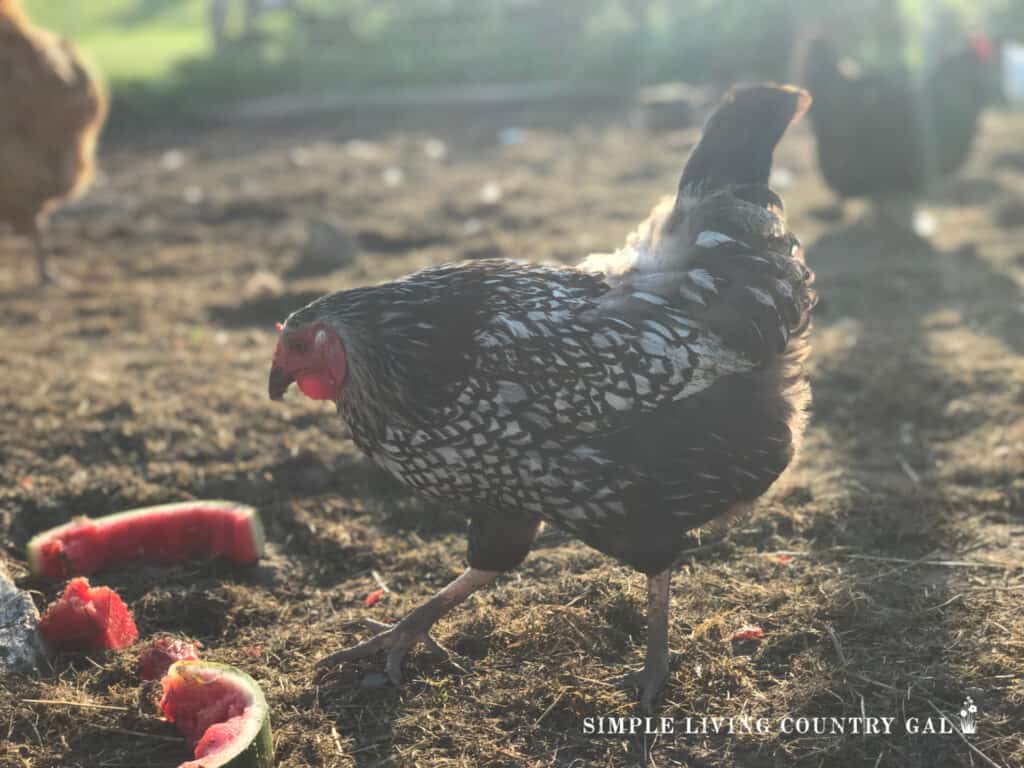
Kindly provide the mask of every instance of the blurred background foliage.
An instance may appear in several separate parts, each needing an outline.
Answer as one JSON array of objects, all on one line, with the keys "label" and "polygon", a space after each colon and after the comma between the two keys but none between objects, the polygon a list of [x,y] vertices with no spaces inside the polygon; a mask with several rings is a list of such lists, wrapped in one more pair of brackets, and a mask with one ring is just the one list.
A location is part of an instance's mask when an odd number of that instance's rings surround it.
[{"label": "blurred background foliage", "polygon": [[24,0],[35,20],[75,40],[98,65],[115,93],[115,111],[143,114],[155,101],[170,102],[181,111],[212,109],[231,101],[255,97],[450,84],[566,80],[627,84],[671,80],[724,85],[742,79],[787,79],[794,46],[811,25],[824,25],[850,53],[856,54],[867,66],[922,65],[924,41],[943,9],[953,9],[962,27],[1024,40],[1024,3],[1019,0],[696,0],[223,0],[220,40],[213,32],[213,0]]}]

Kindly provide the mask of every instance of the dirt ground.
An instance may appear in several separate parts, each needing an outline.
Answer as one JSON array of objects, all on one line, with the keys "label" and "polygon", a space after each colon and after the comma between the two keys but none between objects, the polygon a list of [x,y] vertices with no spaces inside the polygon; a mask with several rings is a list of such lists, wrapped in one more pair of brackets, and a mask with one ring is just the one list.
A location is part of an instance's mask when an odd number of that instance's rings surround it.
[{"label": "dirt ground", "polygon": [[[70,518],[193,497],[236,499],[259,507],[271,542],[263,565],[241,570],[219,562],[158,569],[138,565],[96,576],[128,601],[144,637],[166,632],[201,639],[209,658],[243,667],[261,683],[271,706],[279,766],[630,766],[639,764],[639,739],[583,734],[585,716],[631,714],[632,698],[606,682],[643,657],[645,597],[642,578],[554,530],[546,533],[525,565],[439,624],[439,639],[457,652],[455,666],[420,652],[409,658],[403,689],[359,687],[364,675],[383,666],[380,657],[325,673],[314,670],[315,659],[368,634],[355,620],[398,618],[461,571],[465,545],[460,514],[415,499],[357,455],[333,409],[296,396],[274,405],[265,392],[276,321],[320,293],[392,278],[435,262],[494,256],[573,262],[590,251],[614,248],[661,194],[672,192],[694,132],[648,137],[623,124],[581,117],[494,138],[501,123],[394,121],[372,141],[353,141],[344,121],[259,131],[228,127],[192,138],[104,150],[105,176],[86,199],[54,220],[50,238],[58,266],[78,287],[37,290],[29,246],[0,234],[0,370],[0,555],[43,607],[63,586],[27,581],[23,547],[31,535]],[[816,174],[812,140],[804,126],[785,139],[776,157],[780,187],[820,289],[812,363],[814,414],[800,460],[744,522],[699,541],[673,584],[671,640],[676,656],[662,711],[678,731],[653,743],[652,764],[751,768],[779,766],[1024,767],[1024,221],[1024,115],[991,113],[968,168],[935,192],[927,206],[939,223],[931,247],[849,204],[841,221],[822,217],[832,198]],[[0,764],[5,768],[169,768],[190,757],[173,728],[157,719],[154,690],[140,687],[132,649],[104,656],[62,655],[38,677],[0,679]],[[686,717],[853,717],[863,714],[898,718],[891,735],[751,733],[686,735]],[[302,259],[312,221],[331,221],[360,243],[348,262],[318,277]],[[902,721],[955,713],[967,695],[979,706],[977,735],[907,734]],[[373,570],[394,590],[387,600],[367,609],[363,598],[376,588]],[[732,631],[751,622],[764,628],[761,641],[731,642]]]}]

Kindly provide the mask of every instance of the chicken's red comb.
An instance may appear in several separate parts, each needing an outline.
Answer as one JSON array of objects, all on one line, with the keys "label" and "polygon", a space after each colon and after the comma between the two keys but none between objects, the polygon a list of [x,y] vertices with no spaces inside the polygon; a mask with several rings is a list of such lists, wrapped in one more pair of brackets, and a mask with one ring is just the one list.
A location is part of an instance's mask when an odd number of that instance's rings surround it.
[{"label": "chicken's red comb", "polygon": [[975,34],[970,41],[971,45],[978,59],[983,62],[988,63],[992,62],[996,56],[996,49],[994,43],[987,35],[981,34]]},{"label": "chicken's red comb", "polygon": [[283,324],[279,322],[278,321],[275,325],[276,330],[279,335],[282,332],[283,328]]}]

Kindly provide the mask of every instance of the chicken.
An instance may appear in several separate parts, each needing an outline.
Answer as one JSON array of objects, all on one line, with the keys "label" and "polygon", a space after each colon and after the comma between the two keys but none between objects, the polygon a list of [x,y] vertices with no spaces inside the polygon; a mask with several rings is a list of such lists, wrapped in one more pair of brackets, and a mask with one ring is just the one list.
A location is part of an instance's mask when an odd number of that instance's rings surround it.
[{"label": "chicken", "polygon": [[293,382],[311,399],[334,401],[360,449],[411,489],[458,506],[468,514],[468,569],[429,601],[373,638],[325,658],[325,666],[387,650],[387,674],[398,685],[404,654],[420,640],[440,651],[428,633],[432,625],[475,591],[523,561],[544,521],[647,575],[649,598],[646,662],[623,682],[640,690],[642,706],[650,712],[667,677],[669,586],[672,569],[692,529],[739,512],[767,490],[793,459],[804,427],[809,391],[803,368],[814,296],[798,240],[786,227],[781,199],[767,186],[773,151],[786,128],[811,103],[807,93],[791,87],[757,85],[736,90],[714,111],[685,167],[676,196],[663,201],[618,251],[567,269],[492,259],[425,269],[399,281],[326,295],[289,316],[280,329],[269,377],[269,396],[280,400]]},{"label": "chicken", "polygon": [[809,116],[816,139],[819,164],[825,181],[840,198],[865,197],[875,200],[912,199],[922,194],[933,180],[955,172],[964,161],[973,142],[984,101],[991,48],[979,38],[954,53],[944,55],[917,88],[906,71],[893,70],[884,73],[862,74],[851,60],[841,62],[832,43],[817,32],[809,37],[801,65],[801,83],[812,92],[815,102]]},{"label": "chicken", "polygon": [[0,166],[5,170],[0,176],[0,223],[10,224],[16,233],[31,236],[34,241],[39,279],[44,283],[52,279],[41,237],[49,213],[58,205],[84,191],[93,176],[96,145],[107,111],[107,99],[97,80],[91,75],[70,43],[31,23],[16,0],[0,0],[0,102],[5,106],[0,112]]},{"label": "chicken", "polygon": [[925,81],[923,88],[926,140],[929,177],[939,178],[956,173],[967,159],[978,131],[979,118],[992,93],[991,78],[996,56],[994,44],[985,36],[979,35],[962,42],[957,49],[944,56]]}]

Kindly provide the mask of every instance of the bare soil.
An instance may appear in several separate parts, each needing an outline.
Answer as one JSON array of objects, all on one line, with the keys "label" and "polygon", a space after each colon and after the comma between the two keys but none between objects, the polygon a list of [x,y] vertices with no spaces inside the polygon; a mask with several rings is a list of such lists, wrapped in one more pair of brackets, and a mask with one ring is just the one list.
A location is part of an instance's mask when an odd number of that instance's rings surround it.
[{"label": "bare soil", "polygon": [[[633,700],[607,681],[643,657],[645,596],[642,578],[554,530],[546,533],[528,562],[439,625],[439,639],[455,651],[455,665],[414,653],[402,689],[360,687],[382,658],[317,673],[315,659],[367,635],[357,620],[398,618],[461,571],[465,547],[462,516],[412,497],[357,454],[333,409],[293,395],[282,405],[267,400],[266,380],[276,321],[320,293],[393,278],[430,263],[493,256],[573,262],[590,251],[613,248],[661,195],[672,191],[694,133],[644,136],[617,120],[565,119],[555,128],[529,128],[507,147],[493,140],[497,128],[459,117],[429,125],[448,144],[445,158],[429,157],[423,124],[409,121],[379,126],[373,142],[353,141],[330,123],[260,132],[231,126],[167,146],[106,148],[105,177],[83,202],[57,216],[49,235],[58,266],[78,287],[37,290],[29,244],[0,234],[0,430],[0,555],[43,607],[63,585],[27,581],[23,547],[31,535],[68,519],[186,498],[228,498],[258,506],[267,527],[270,553],[260,566],[242,570],[218,561],[160,569],[136,565],[96,576],[130,603],[144,638],[168,632],[202,640],[208,658],[242,667],[261,683],[271,704],[279,766],[633,766],[641,760],[639,739],[584,735],[584,717],[633,713]],[[939,227],[929,245],[851,203],[840,220],[823,217],[833,199],[816,174],[812,139],[804,126],[785,139],[777,157],[792,225],[805,241],[820,291],[813,356],[814,416],[798,463],[746,519],[724,534],[706,534],[674,580],[671,641],[677,652],[662,711],[678,731],[648,744],[656,766],[886,766],[934,768],[1024,764],[1024,227],[1007,213],[1024,202],[1024,115],[988,114],[971,164],[928,201]],[[0,679],[0,764],[5,768],[170,768],[190,757],[134,670],[138,648],[103,656],[62,655],[37,677]],[[351,262],[323,275],[295,276],[312,221],[328,219],[361,243]],[[781,734],[774,724],[782,716],[837,717],[863,714],[897,717],[892,735]],[[954,713],[969,694],[981,709],[975,736],[907,734],[902,720]],[[769,717],[768,733],[686,735],[685,717]],[[765,631],[761,641],[731,642],[733,631],[752,622]],[[363,599],[376,588],[375,570],[393,592],[371,609]]]}]

